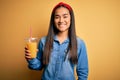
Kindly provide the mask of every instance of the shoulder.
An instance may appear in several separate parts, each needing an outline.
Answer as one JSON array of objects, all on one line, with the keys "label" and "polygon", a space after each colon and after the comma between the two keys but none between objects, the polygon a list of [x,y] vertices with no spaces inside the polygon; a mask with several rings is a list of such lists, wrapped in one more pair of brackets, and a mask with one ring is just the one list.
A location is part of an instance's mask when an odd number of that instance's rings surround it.
[{"label": "shoulder", "polygon": [[80,45],[85,45],[85,43],[83,39],[79,37],[77,37],[77,44]]},{"label": "shoulder", "polygon": [[41,37],[39,41],[40,44],[45,45],[46,40],[46,36],[42,37]]},{"label": "shoulder", "polygon": [[79,37],[77,37],[77,44],[78,50],[85,49],[86,49],[86,45],[84,41],[84,40]]},{"label": "shoulder", "polygon": [[42,42],[46,41],[46,36],[42,36],[44,37],[41,37],[40,41],[42,41]]}]

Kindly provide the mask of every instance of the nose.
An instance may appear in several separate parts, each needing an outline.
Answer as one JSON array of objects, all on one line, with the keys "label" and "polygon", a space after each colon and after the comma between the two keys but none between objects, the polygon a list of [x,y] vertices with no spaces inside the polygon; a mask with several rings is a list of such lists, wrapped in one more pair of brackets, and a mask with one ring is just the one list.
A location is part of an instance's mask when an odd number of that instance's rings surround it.
[{"label": "nose", "polygon": [[65,20],[61,17],[60,16],[59,22],[63,22]]}]

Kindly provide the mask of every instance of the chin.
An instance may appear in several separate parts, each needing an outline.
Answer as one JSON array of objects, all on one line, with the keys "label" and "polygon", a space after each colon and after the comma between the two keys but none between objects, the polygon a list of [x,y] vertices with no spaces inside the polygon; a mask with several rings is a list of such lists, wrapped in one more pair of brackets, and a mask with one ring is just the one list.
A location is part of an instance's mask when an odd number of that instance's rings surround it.
[{"label": "chin", "polygon": [[63,30],[59,30],[59,32],[66,32],[68,30],[64,29],[65,30],[61,29]]}]

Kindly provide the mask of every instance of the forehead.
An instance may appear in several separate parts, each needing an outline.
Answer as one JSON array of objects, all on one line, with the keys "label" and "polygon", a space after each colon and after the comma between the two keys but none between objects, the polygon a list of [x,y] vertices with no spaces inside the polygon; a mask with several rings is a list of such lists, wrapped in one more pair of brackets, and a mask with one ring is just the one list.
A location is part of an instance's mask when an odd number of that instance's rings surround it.
[{"label": "forehead", "polygon": [[65,14],[69,14],[69,10],[67,8],[63,7],[60,7],[55,10],[55,15]]}]

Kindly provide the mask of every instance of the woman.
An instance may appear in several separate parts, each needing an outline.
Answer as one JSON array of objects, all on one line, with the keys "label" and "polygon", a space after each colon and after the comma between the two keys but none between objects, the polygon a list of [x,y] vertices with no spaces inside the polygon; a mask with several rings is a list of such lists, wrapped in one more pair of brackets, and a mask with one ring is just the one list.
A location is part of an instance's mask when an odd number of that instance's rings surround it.
[{"label": "woman", "polygon": [[28,62],[28,65],[30,69],[36,70],[40,70],[44,68],[43,74],[42,76],[42,80],[75,80],[74,71],[75,65],[76,67],[76,71],[78,76],[78,80],[87,80],[88,76],[88,61],[87,57],[86,48],[84,42],[80,38],[76,37],[75,26],[74,14],[72,9],[70,5],[66,4],[67,3],[59,2],[54,8],[52,12],[51,17],[50,24],[47,36],[42,38],[41,39],[39,43],[38,50],[38,52],[37,57],[32,59],[30,56],[30,53],[28,49],[26,47],[25,50],[25,57]]}]

